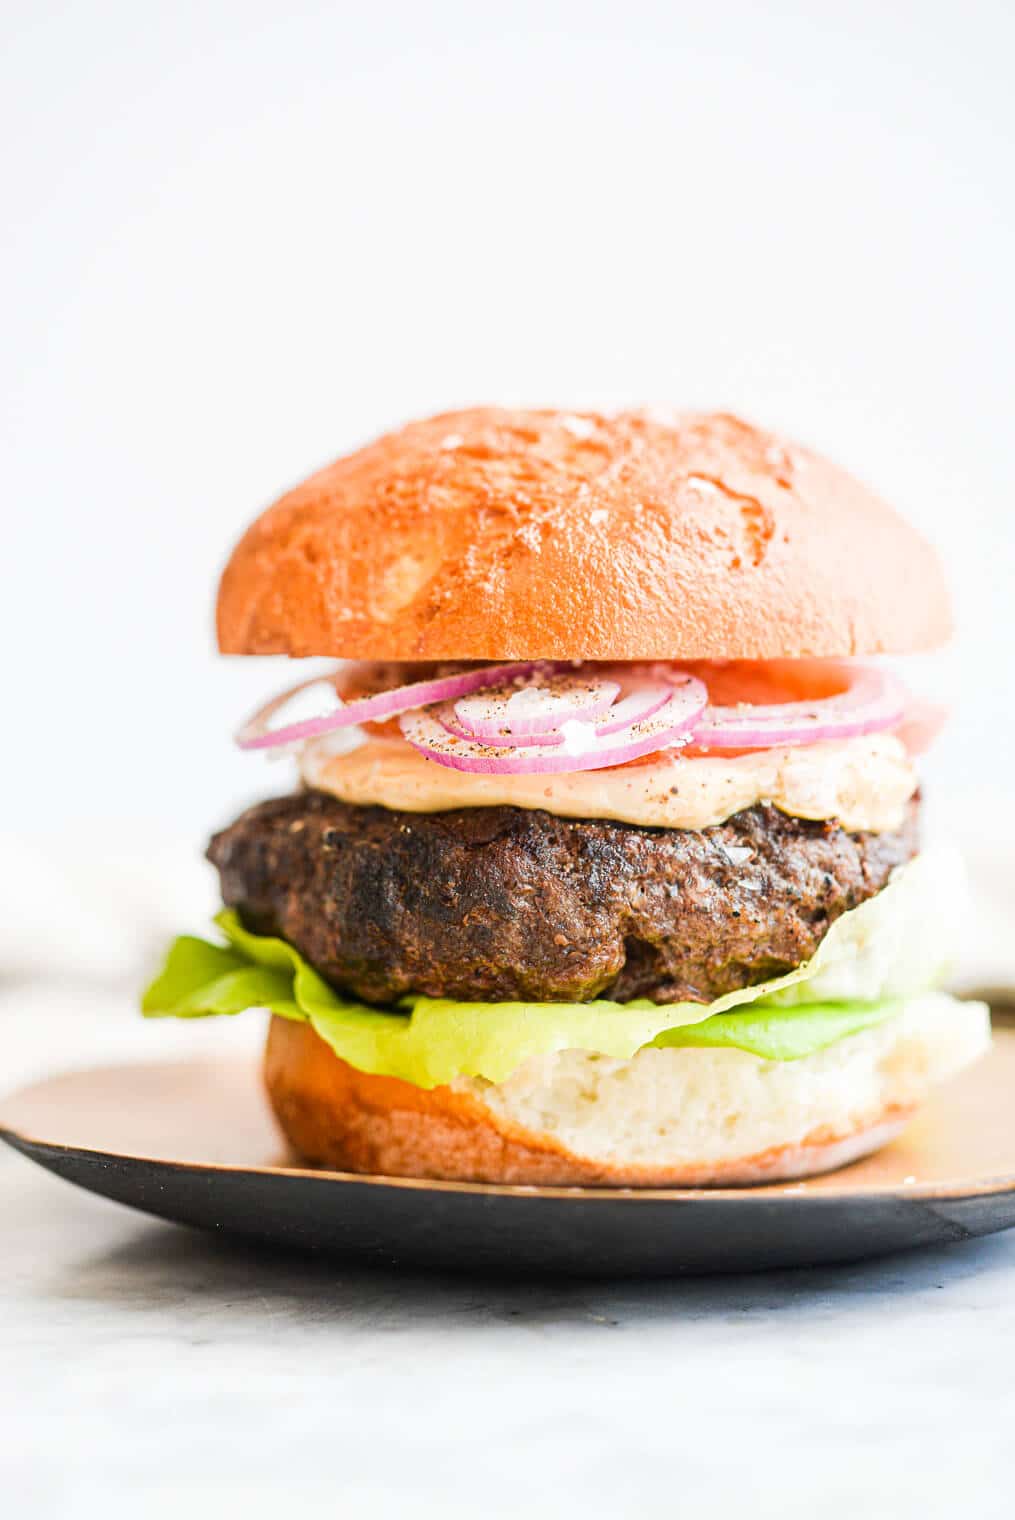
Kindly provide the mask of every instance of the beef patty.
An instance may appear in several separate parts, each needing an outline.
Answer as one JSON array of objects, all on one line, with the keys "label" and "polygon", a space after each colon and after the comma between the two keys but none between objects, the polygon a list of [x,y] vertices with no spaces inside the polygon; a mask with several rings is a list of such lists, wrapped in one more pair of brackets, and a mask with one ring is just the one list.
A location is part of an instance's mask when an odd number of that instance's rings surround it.
[{"label": "beef patty", "polygon": [[478,1001],[584,1001],[594,998],[710,1001],[723,994],[786,972],[811,956],[834,919],[880,891],[893,868],[911,858],[917,847],[917,802],[912,802],[904,828],[891,833],[848,833],[833,822],[810,822],[760,804],[702,831],[657,829],[604,820],[574,820],[506,805],[424,814],[348,805],[323,793],[308,790],[257,805],[212,839],[207,855],[220,872],[223,896],[251,930],[286,938],[331,984],[373,1004],[391,1004],[408,992]]}]

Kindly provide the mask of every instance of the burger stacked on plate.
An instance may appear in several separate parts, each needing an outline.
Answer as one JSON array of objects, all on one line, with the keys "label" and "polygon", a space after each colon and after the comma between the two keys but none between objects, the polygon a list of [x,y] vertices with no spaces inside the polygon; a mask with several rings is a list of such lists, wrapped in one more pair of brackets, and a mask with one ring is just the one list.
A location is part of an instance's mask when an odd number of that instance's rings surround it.
[{"label": "burger stacked on plate", "polygon": [[934,723],[874,656],[922,651],[947,637],[950,617],[938,562],[924,542],[866,489],[818,457],[726,415],[601,415],[479,409],[416,422],[321,471],[266,512],[241,540],[222,578],[217,610],[224,653],[334,657],[346,663],[271,700],[237,736],[242,748],[295,755],[299,788],[250,809],[210,843],[222,887],[221,942],[181,938],[145,999],[148,1014],[186,1016],[270,1009],[266,1086],[285,1135],[302,1156],[338,1169],[425,1177],[535,1183],[722,1184],[799,1176],[845,1163],[893,1137],[933,1087],[987,1048],[987,1010],[940,992],[954,936],[959,869],[945,852],[920,852],[916,753]]}]

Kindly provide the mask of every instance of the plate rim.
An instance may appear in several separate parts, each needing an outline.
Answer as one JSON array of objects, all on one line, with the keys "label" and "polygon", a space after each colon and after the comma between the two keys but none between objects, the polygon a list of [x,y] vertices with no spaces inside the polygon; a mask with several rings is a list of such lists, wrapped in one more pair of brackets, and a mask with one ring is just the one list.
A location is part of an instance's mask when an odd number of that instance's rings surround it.
[{"label": "plate rim", "polygon": [[[3,1121],[1,1109],[34,1089],[64,1077],[132,1070],[132,1063],[124,1062],[89,1068],[77,1068],[47,1077],[3,1095],[0,1101],[0,1140],[31,1161],[36,1151],[86,1160],[164,1167],[175,1171],[302,1179],[318,1183],[334,1182],[395,1190],[526,1199],[541,1198],[563,1201],[629,1201],[681,1203],[801,1201],[811,1206],[839,1204],[852,1198],[870,1203],[922,1202],[963,1202],[1015,1193],[1015,1173],[987,1177],[975,1183],[905,1182],[893,1187],[825,1183],[820,1192],[807,1192],[807,1179],[737,1187],[653,1188],[492,1183],[339,1171],[323,1167],[267,1165],[185,1160],[59,1142],[38,1137]],[[149,1062],[148,1066],[189,1063]]]}]

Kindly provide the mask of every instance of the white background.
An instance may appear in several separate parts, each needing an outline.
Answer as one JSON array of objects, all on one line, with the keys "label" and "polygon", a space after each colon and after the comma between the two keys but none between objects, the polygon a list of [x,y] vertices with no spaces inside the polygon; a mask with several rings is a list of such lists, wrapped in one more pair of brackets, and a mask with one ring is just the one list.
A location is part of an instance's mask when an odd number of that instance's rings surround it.
[{"label": "white background", "polygon": [[282,778],[230,749],[229,730],[281,677],[273,663],[215,659],[210,625],[217,573],[244,524],[283,488],[348,447],[411,415],[485,399],[592,405],[654,400],[737,409],[831,453],[916,519],[948,557],[962,633],[946,672],[964,697],[935,767],[949,788],[1002,785],[1012,758],[1011,654],[1015,215],[1015,7],[1002,3],[453,4],[7,3],[0,70],[2,365],[4,752],[15,826],[52,832],[109,822],[135,841],[138,823],[193,847],[244,798],[279,788]]}]

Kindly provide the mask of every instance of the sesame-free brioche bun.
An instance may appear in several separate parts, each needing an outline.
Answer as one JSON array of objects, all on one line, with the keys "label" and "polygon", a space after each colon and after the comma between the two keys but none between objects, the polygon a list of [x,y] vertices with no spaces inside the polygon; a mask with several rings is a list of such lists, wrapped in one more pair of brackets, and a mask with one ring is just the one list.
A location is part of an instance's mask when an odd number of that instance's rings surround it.
[{"label": "sesame-free brioche bun", "polygon": [[989,1044],[989,1019],[984,1004],[959,1003],[944,994],[925,994],[887,1022],[797,1061],[768,1061],[734,1049],[646,1048],[626,1062],[575,1049],[531,1060],[497,1086],[478,1078],[459,1078],[449,1086],[425,1090],[397,1078],[365,1074],[340,1059],[308,1025],[275,1016],[270,1025],[265,1068],[268,1093],[283,1132],[300,1155],[334,1169],[374,1174],[499,1183],[558,1185],[693,1186],[753,1183],[812,1174],[841,1166],[892,1139],[934,1085],[975,1059]]},{"label": "sesame-free brioche bun", "polygon": [[223,573],[218,600],[218,637],[222,652],[399,660],[503,660],[552,657],[611,660],[746,658],[903,654],[935,646],[951,631],[948,603],[939,562],[923,539],[865,487],[817,455],[728,415],[601,414],[479,408],[414,422],[319,471],[264,513],[244,535]]}]

